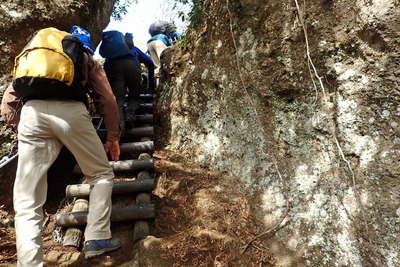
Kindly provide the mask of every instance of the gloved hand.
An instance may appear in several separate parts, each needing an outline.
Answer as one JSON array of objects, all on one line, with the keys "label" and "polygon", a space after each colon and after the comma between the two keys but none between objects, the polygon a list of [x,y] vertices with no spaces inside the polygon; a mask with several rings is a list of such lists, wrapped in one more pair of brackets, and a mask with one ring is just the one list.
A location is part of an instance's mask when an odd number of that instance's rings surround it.
[{"label": "gloved hand", "polygon": [[107,140],[106,144],[104,146],[105,150],[107,154],[109,153],[111,157],[112,160],[115,161],[119,160],[120,154],[120,148],[119,143],[117,140],[111,141]]}]

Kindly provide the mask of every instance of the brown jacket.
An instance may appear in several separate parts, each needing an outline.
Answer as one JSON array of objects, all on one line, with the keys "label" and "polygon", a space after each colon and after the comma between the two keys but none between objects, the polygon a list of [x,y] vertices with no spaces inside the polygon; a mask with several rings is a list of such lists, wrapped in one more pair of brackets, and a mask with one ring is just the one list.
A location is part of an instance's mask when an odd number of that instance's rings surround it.
[{"label": "brown jacket", "polygon": [[[119,122],[120,122],[118,107],[110,85],[103,69],[97,61],[95,61],[93,57],[86,54],[85,62],[87,62],[88,84],[89,88],[93,91],[94,95],[95,104],[98,112],[104,116],[104,119],[107,130],[107,140],[112,141],[119,140],[120,134]],[[11,83],[3,95],[1,106],[1,115],[5,117],[7,123],[17,130],[19,119],[19,113],[22,106],[21,96],[17,92],[16,93]]]}]

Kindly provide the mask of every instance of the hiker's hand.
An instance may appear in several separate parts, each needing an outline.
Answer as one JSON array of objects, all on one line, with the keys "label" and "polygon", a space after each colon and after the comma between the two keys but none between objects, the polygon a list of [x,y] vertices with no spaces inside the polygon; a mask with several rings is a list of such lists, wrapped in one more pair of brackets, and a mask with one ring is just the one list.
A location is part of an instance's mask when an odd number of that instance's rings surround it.
[{"label": "hiker's hand", "polygon": [[115,161],[119,160],[120,152],[120,148],[119,143],[116,139],[115,141],[107,141],[105,145],[104,145],[106,153],[109,153],[111,157],[112,160]]},{"label": "hiker's hand", "polygon": [[17,120],[9,121],[8,124],[11,128],[12,130],[15,134],[18,134],[18,131],[19,119]]}]

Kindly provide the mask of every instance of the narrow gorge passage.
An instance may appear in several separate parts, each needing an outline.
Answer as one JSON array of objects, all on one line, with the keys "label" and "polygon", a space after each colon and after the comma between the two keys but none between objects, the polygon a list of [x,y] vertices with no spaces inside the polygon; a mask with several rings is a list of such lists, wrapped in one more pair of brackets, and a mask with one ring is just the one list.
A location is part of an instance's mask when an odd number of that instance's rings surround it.
[{"label": "narrow gorge passage", "polygon": [[[45,261],[48,266],[169,266],[179,263],[183,266],[203,265],[215,258],[222,262],[227,261],[242,265],[248,262],[269,262],[270,256],[262,251],[238,257],[244,245],[238,241],[256,233],[248,210],[249,205],[245,198],[246,189],[241,184],[230,184],[219,174],[200,168],[181,156],[160,146],[165,131],[157,125],[157,113],[153,114],[150,103],[156,104],[152,99],[157,95],[141,94],[148,104],[144,105],[136,116],[135,127],[128,129],[121,140],[122,157],[120,161],[110,162],[115,172],[113,195],[112,233],[122,241],[122,247],[118,251],[90,260],[85,260],[82,252],[82,234],[86,220],[88,203],[87,198],[91,186],[79,183],[82,179],[81,171],[67,152],[63,152],[50,171],[48,199],[45,206],[44,239]],[[0,266],[14,266],[16,259],[14,230],[10,227],[1,232],[0,247],[1,251]],[[101,137],[105,134],[101,118],[93,118],[94,125]],[[11,173],[15,172],[16,160],[12,160],[0,171]],[[8,225],[12,225],[12,212],[1,217],[9,220]],[[231,234],[241,238],[232,239]]]},{"label": "narrow gorge passage", "polygon": [[[52,240],[53,227],[66,185],[79,184],[79,175],[64,177],[67,171],[51,170],[55,177],[46,209],[51,218],[46,222],[45,243],[47,259],[55,263],[127,266],[315,266],[400,267],[400,83],[399,79],[400,49],[400,2],[396,0],[317,0],[313,1],[279,0],[188,0],[192,5],[188,17],[190,25],[182,40],[166,50],[162,56],[161,85],[154,108],[154,173],[149,175],[156,180],[150,201],[155,208],[155,218],[148,220],[150,236],[134,243],[134,223],[113,222],[113,231],[124,240],[124,247],[99,261],[81,262],[79,250],[63,247]],[[107,27],[114,3],[122,2],[105,0],[21,1],[4,0],[0,6],[0,96],[9,82],[14,59],[34,31],[49,25],[68,30],[74,24],[80,24],[93,32],[93,43],[98,45],[102,31]],[[16,167],[15,162],[0,171],[0,264],[14,265],[15,259],[13,224],[12,187]],[[11,130],[0,121],[1,156],[14,151],[15,143]],[[138,174],[124,171],[118,179],[125,182]],[[123,208],[136,202],[136,196],[126,201],[116,196]],[[150,129],[146,126],[139,130],[132,130],[131,134],[145,136]],[[148,14],[139,1],[131,10]],[[89,188],[71,188],[73,194],[84,194]],[[150,186],[146,181],[128,187]],[[77,204],[76,211],[86,208],[84,202]],[[169,6],[186,1],[170,0]],[[130,164],[120,164],[120,170],[129,168]],[[125,160],[138,160],[136,155]],[[141,142],[139,138],[127,142]],[[155,1],[142,0],[147,4]],[[149,119],[143,115],[139,120]]]}]

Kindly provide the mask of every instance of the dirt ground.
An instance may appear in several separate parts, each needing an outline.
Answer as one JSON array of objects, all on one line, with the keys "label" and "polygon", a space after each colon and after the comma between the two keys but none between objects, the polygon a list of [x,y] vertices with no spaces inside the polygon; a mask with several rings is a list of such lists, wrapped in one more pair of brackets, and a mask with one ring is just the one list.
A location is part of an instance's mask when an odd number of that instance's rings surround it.
[{"label": "dirt ground", "polygon": [[[3,117],[0,117],[0,159],[16,150],[16,136],[15,134],[10,127],[7,126],[5,122]],[[7,77],[0,77],[0,85],[7,84],[7,86],[9,81],[10,83],[10,77],[6,76]],[[4,86],[0,86],[0,99],[3,97],[4,91],[6,87]]]},{"label": "dirt ground", "polygon": [[0,119],[0,159],[16,150],[16,137],[12,130],[3,123],[5,122]]},{"label": "dirt ground", "polygon": [[[51,203],[46,203],[45,212],[48,218],[43,234],[45,258],[48,266],[274,266],[274,261],[270,252],[261,241],[257,240],[242,254],[244,246],[258,234],[266,230],[256,223],[252,215],[254,207],[246,198],[246,189],[237,182],[232,183],[229,178],[191,165],[189,161],[167,150],[155,151],[157,186],[153,193],[153,200],[157,207],[157,214],[155,219],[151,224],[151,236],[137,243],[133,243],[133,223],[121,223],[112,225],[113,235],[120,238],[123,244],[121,249],[108,255],[88,261],[84,260],[82,253],[78,250],[70,248],[64,248],[61,244],[53,242],[52,236],[55,214],[62,199],[53,199]],[[16,263],[15,234],[12,225],[12,212],[2,207],[0,214],[2,222],[0,229],[0,266],[12,266]]]}]

